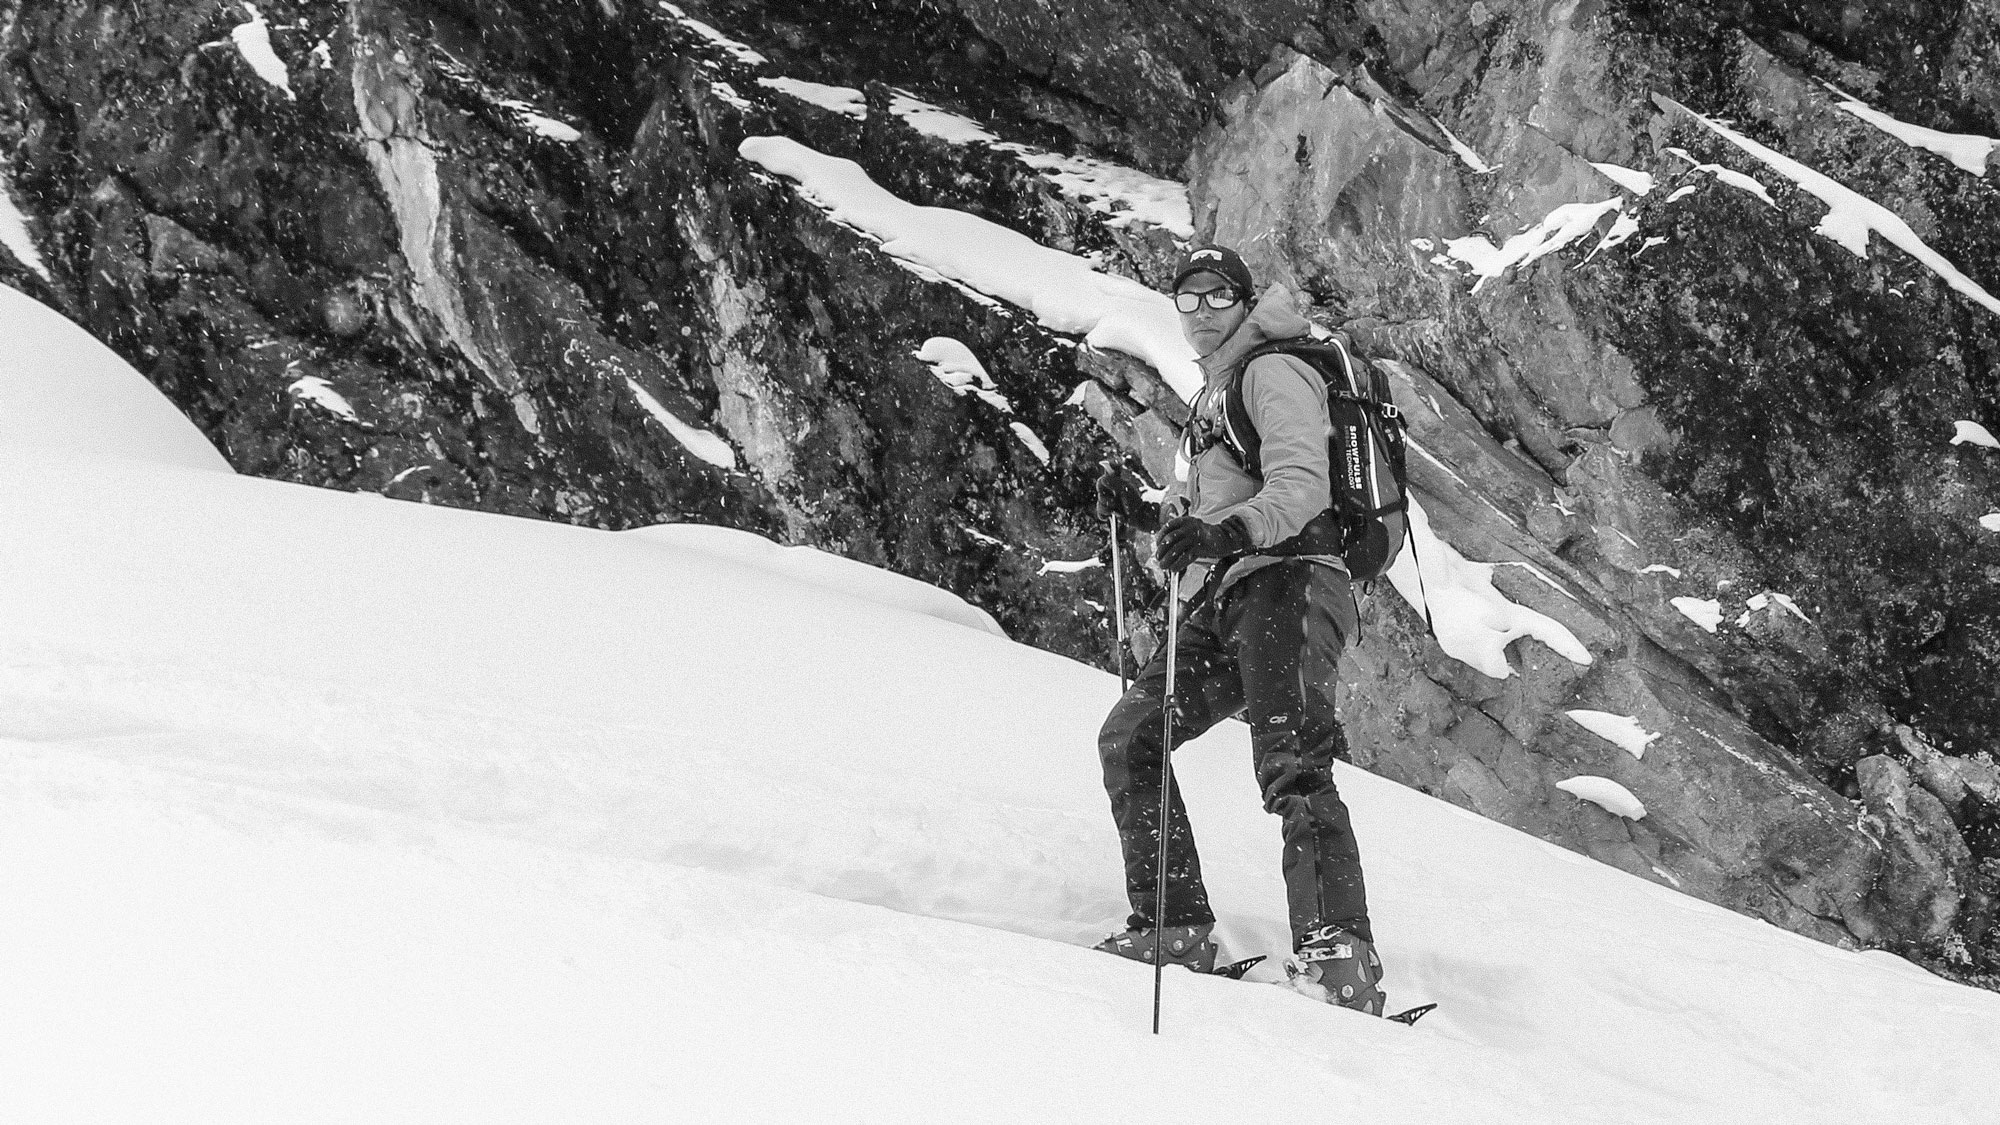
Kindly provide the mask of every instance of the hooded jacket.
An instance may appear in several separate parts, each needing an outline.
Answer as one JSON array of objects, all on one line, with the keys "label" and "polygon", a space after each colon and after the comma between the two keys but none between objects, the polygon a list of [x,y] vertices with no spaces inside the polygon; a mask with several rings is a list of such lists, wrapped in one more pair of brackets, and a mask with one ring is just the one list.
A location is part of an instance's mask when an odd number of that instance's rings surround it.
[{"label": "hooded jacket", "polygon": [[[1161,509],[1166,520],[1183,513],[1213,524],[1238,516],[1248,531],[1253,553],[1237,562],[1223,578],[1224,589],[1260,568],[1295,556],[1254,555],[1256,548],[1275,546],[1294,535],[1331,504],[1331,477],[1328,455],[1330,426],[1324,381],[1304,361],[1278,353],[1259,357],[1242,370],[1242,399],[1261,440],[1262,480],[1247,470],[1223,442],[1211,438],[1223,428],[1227,385],[1247,354],[1272,342],[1310,338],[1310,323],[1299,313],[1289,292],[1275,285],[1267,289],[1235,332],[1200,363],[1206,383],[1195,401],[1177,465],[1186,458],[1185,474],[1169,488]],[[1200,591],[1208,576],[1208,563],[1196,563],[1183,579],[1183,590]],[[1314,555],[1308,560],[1346,571],[1340,557]]]}]

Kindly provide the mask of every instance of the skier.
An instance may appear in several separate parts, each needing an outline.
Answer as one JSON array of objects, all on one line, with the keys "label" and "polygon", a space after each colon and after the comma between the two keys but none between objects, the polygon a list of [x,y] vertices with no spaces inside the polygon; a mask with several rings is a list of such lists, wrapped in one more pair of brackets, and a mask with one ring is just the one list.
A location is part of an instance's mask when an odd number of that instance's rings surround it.
[{"label": "skier", "polygon": [[[1199,356],[1206,380],[1181,439],[1188,472],[1151,512],[1132,476],[1109,466],[1097,481],[1097,513],[1120,516],[1144,530],[1159,528],[1155,558],[1164,571],[1182,574],[1173,732],[1175,746],[1240,713],[1251,727],[1254,769],[1266,810],[1282,818],[1282,860],[1294,954],[1286,965],[1293,988],[1323,1000],[1381,1015],[1384,1003],[1356,840],[1329,766],[1349,754],[1333,701],[1337,659],[1358,624],[1337,519],[1331,511],[1327,385],[1307,362],[1281,353],[1249,354],[1277,342],[1307,339],[1309,327],[1284,289],[1275,285],[1253,303],[1253,277],[1238,253],[1208,247],[1191,253],[1172,284],[1182,331]],[[1216,959],[1213,915],[1202,880],[1195,842],[1177,787],[1169,792],[1164,917],[1155,918],[1166,648],[1163,644],[1108,716],[1098,737],[1102,768],[1123,853],[1130,914],[1125,931],[1109,936],[1096,948],[1151,963],[1157,924],[1163,961],[1209,972]],[[1241,379],[1241,398],[1261,439],[1261,474],[1247,470],[1221,439],[1230,381]]]}]

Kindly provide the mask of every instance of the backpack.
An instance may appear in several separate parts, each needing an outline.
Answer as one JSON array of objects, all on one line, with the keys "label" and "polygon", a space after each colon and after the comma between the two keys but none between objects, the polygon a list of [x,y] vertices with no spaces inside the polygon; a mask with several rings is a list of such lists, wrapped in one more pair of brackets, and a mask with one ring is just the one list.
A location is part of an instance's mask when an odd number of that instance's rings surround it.
[{"label": "backpack", "polygon": [[1405,425],[1400,410],[1394,405],[1386,378],[1370,365],[1365,384],[1345,347],[1336,338],[1325,341],[1295,339],[1264,345],[1249,354],[1228,382],[1224,405],[1225,426],[1220,438],[1248,473],[1262,482],[1261,443],[1244,402],[1241,380],[1250,363],[1263,355],[1284,354],[1301,360],[1325,381],[1330,422],[1329,457],[1333,506],[1310,521],[1297,535],[1259,554],[1340,554],[1353,581],[1363,582],[1380,577],[1394,564],[1409,533]]}]

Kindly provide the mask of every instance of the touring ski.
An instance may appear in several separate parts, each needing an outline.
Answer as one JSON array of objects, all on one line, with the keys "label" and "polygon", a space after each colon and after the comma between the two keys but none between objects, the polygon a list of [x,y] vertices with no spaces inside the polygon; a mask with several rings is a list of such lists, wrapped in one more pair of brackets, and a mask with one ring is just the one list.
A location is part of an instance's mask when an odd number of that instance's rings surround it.
[{"label": "touring ski", "polygon": [[1248,971],[1267,958],[1263,955],[1258,955],[1246,959],[1214,967],[1206,971],[1207,975],[1214,975],[1221,976],[1234,980],[1241,980]]}]

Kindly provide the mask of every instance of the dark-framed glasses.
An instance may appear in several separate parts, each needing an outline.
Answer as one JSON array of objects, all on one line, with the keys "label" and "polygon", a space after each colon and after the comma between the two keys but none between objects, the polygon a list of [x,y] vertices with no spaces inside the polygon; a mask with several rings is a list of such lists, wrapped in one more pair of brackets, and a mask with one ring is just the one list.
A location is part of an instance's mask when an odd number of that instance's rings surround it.
[{"label": "dark-framed glasses", "polygon": [[1174,295],[1175,306],[1179,312],[1185,314],[1195,312],[1204,301],[1214,310],[1226,309],[1237,304],[1240,298],[1234,290],[1229,288],[1223,288],[1203,293],[1181,292]]}]

